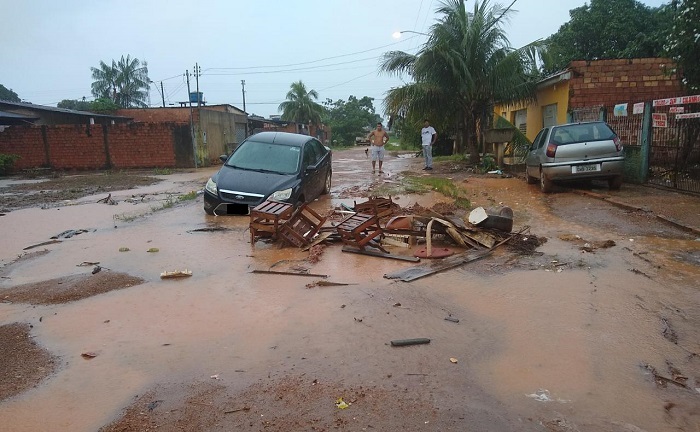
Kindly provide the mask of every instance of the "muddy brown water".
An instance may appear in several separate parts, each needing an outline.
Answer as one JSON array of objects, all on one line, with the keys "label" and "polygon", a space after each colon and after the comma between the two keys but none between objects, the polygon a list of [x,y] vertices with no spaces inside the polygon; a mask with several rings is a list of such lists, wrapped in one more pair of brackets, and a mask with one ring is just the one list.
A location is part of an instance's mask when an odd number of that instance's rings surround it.
[{"label": "muddy brown water", "polygon": [[[92,196],[45,210],[34,208],[10,212],[0,220],[0,262],[6,266],[0,289],[24,284],[90,272],[80,262],[98,262],[106,269],[144,279],[146,283],[64,304],[38,305],[0,303],[0,324],[31,323],[34,340],[60,359],[58,371],[39,386],[0,403],[0,431],[93,431],[117,418],[137,397],[160,385],[181,386],[211,381],[235,395],[253,384],[290,377],[333,382],[352,387],[372,385],[397,395],[407,393],[433,408],[430,418],[411,418],[416,424],[401,424],[402,430],[524,430],[697,431],[700,419],[700,361],[700,339],[700,272],[694,259],[679,259],[679,252],[693,258],[700,247],[695,238],[646,215],[623,210],[595,199],[565,192],[545,196],[522,180],[445,174],[467,190],[474,206],[508,205],[514,209],[516,228],[529,225],[533,234],[549,238],[536,256],[519,258],[526,266],[505,271],[482,260],[478,272],[468,266],[409,283],[385,280],[382,276],[412,264],[343,253],[339,245],[327,247],[316,265],[304,261],[308,253],[259,242],[251,249],[246,217],[211,217],[203,213],[200,198],[160,210],[169,192],[189,192],[194,184],[203,184],[214,169],[167,177],[166,182],[137,190],[153,199],[133,205],[122,201],[136,192],[113,193],[117,206],[97,204]],[[334,183],[331,196],[321,198],[312,206],[321,212],[354,198],[338,198],[345,189],[398,180],[402,170],[420,171],[420,159],[388,157],[383,176],[372,176],[362,148],[334,153]],[[314,278],[253,274],[252,269],[266,269],[300,265],[349,286],[305,288]],[[67,229],[95,229],[44,248],[50,253],[10,264],[26,248]],[[651,365],[668,377],[667,361],[687,376],[687,389],[677,386],[657,387],[643,364]],[[558,237],[574,234],[591,241],[613,240],[617,246],[588,253]],[[403,207],[417,202],[427,207],[446,198],[436,194],[398,197]],[[430,345],[394,349],[387,344],[392,339],[430,337]],[[179,280],[160,280],[161,271],[191,269],[194,276]],[[663,318],[674,327],[679,343],[663,338]],[[391,397],[374,401],[375,408],[392,410]],[[229,228],[220,232],[187,232],[205,226]],[[392,430],[398,423],[374,423],[375,430]],[[364,408],[358,403],[349,408],[360,418]],[[86,350],[98,354],[92,361],[80,357]],[[449,314],[460,319],[459,324],[443,320]],[[345,428],[361,431],[360,423]]]}]

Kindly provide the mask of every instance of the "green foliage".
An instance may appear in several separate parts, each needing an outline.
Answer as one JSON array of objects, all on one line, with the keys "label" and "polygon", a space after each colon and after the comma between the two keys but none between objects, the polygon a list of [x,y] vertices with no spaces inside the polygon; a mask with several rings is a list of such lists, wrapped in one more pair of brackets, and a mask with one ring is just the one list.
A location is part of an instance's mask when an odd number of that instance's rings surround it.
[{"label": "green foliage", "polygon": [[700,68],[698,68],[698,61],[700,58],[700,6],[696,0],[673,0],[672,4],[673,12],[673,22],[666,47],[668,51],[681,68],[683,78],[683,82],[689,90],[696,91],[700,90]]},{"label": "green foliage", "polygon": [[14,166],[16,160],[20,159],[20,156],[15,154],[4,154],[0,153],[0,175],[4,175],[9,174],[12,170]]},{"label": "green foliage", "polygon": [[490,6],[488,1],[475,1],[473,11],[468,13],[464,0],[443,0],[437,11],[441,18],[433,26],[428,40],[416,55],[398,51],[388,52],[384,56],[380,67],[384,72],[395,75],[409,74],[413,83],[389,90],[385,102],[385,109],[389,115],[407,119],[408,127],[414,127],[426,116],[437,129],[459,131],[470,155],[470,161],[476,164],[479,160],[479,137],[490,121],[495,103],[503,103],[532,99],[538,77],[536,61],[541,43],[535,42],[519,49],[511,48],[502,26],[513,12],[509,7],[503,8],[498,5]]},{"label": "green foliage", "polygon": [[154,175],[171,175],[173,172],[173,170],[169,168],[155,168],[154,171]]},{"label": "green foliage", "polygon": [[151,81],[148,76],[147,62],[142,62],[138,59],[123,55],[119,61],[112,60],[111,66],[100,60],[99,68],[91,67],[93,81],[92,86],[92,95],[98,99],[103,98],[111,101],[121,108],[147,107],[148,92]]},{"label": "green foliage", "polygon": [[181,201],[187,201],[196,199],[197,195],[197,193],[196,191],[192,191],[190,192],[185,194],[178,197],[178,200]]},{"label": "green foliage", "polygon": [[99,98],[93,101],[77,100],[65,99],[58,103],[56,107],[67,109],[100,113],[113,113],[121,107],[110,99],[106,98]]},{"label": "green foliage", "polygon": [[498,165],[497,165],[495,157],[491,154],[485,154],[483,157],[479,168],[482,173],[498,169]]},{"label": "green foliage", "polygon": [[300,80],[291,84],[290,89],[286,96],[286,101],[282,102],[278,108],[282,113],[282,120],[293,121],[302,124],[313,124],[317,125],[321,123],[321,118],[324,112],[324,108],[314,101],[318,99],[318,94],[314,89],[307,91],[304,83]]},{"label": "green foliage", "polygon": [[89,111],[100,113],[108,114],[113,113],[121,107],[110,99],[106,98],[98,98],[90,103],[90,107]]},{"label": "green foliage", "polygon": [[365,136],[369,133],[369,130],[375,127],[376,123],[381,121],[381,118],[375,111],[372,98],[365,96],[359,99],[352,95],[348,98],[347,102],[341,99],[334,101],[327,99],[324,103],[326,110],[324,118],[324,122],[330,125],[334,141],[341,145],[354,145],[356,137]]},{"label": "green foliage", "polygon": [[511,129],[514,133],[512,141],[507,146],[505,152],[506,155],[524,158],[529,150],[532,143],[517,127],[500,115],[496,117],[493,126],[494,128],[503,129]]},{"label": "green foliage", "polygon": [[0,84],[0,100],[2,100],[10,102],[21,102],[21,100],[17,94],[13,91]]},{"label": "green foliage", "polygon": [[91,102],[84,100],[68,99],[64,99],[57,104],[58,109],[59,108],[83,111],[91,111]]},{"label": "green foliage", "polygon": [[672,12],[667,4],[658,8],[651,8],[635,0],[592,0],[581,7],[570,10],[570,21],[562,25],[557,32],[549,37],[545,68],[549,73],[564,69],[568,63],[574,60],[589,60],[646,57],[659,57],[665,54],[664,43],[672,21]]}]

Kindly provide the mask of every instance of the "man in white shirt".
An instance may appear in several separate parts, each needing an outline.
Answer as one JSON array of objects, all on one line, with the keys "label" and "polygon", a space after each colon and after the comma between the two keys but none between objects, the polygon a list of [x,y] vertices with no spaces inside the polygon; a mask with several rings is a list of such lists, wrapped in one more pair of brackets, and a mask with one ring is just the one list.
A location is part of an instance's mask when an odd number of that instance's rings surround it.
[{"label": "man in white shirt", "polygon": [[425,158],[425,166],[422,170],[432,170],[432,147],[436,141],[437,137],[435,129],[430,125],[428,119],[424,119],[424,126],[421,130],[421,140],[424,158]]}]

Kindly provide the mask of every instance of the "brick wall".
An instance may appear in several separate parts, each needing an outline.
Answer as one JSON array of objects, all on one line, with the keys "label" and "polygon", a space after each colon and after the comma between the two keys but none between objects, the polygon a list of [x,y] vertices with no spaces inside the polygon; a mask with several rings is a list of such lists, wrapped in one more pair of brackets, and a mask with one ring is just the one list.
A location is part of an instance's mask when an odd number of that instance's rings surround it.
[{"label": "brick wall", "polygon": [[7,154],[14,154],[22,156],[14,164],[15,169],[24,169],[42,166],[46,165],[46,155],[43,143],[42,132],[42,127],[18,126],[12,126],[4,129],[0,134],[0,153]]},{"label": "brick wall", "polygon": [[[106,157],[104,149],[103,132],[103,125],[57,125],[45,127],[46,135],[46,141],[48,145],[49,165],[63,169],[83,169],[100,168],[106,166]],[[43,147],[44,143],[39,143]]]},{"label": "brick wall", "polygon": [[176,167],[173,139],[172,124],[164,123],[133,123],[126,125],[113,125],[109,130],[108,136],[109,150],[112,166],[116,168],[167,167]]},{"label": "brick wall", "polygon": [[20,155],[20,159],[15,162],[15,169],[23,169],[39,167],[49,167],[57,169],[145,168],[158,167],[189,167],[191,162],[184,157],[176,158],[176,148],[184,147],[186,157],[187,150],[191,148],[191,140],[184,142],[179,131],[180,125],[173,123],[131,123],[133,124],[98,125],[18,126],[9,127],[0,133],[0,153]]},{"label": "brick wall", "polygon": [[570,63],[569,68],[575,73],[570,82],[569,109],[596,106],[604,106],[611,110],[615,104],[644,102],[662,98],[675,97],[683,94],[681,84],[676,73],[672,73],[676,67],[672,60],[664,58],[644,58],[640,59],[623,59],[588,61],[575,61]]}]

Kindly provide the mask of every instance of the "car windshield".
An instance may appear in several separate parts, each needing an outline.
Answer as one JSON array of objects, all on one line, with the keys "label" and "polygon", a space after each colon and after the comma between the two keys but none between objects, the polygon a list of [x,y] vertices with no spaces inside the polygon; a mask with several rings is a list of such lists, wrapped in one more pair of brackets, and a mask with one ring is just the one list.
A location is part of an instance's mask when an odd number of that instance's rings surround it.
[{"label": "car windshield", "polygon": [[564,145],[579,142],[607,140],[613,139],[616,135],[605,123],[582,123],[584,124],[567,125],[554,128],[551,136],[550,141],[558,145]]},{"label": "car windshield", "polygon": [[295,174],[298,170],[301,151],[299,147],[260,142],[249,140],[240,145],[226,163],[227,166],[246,170],[268,172],[272,172],[284,174]]}]

